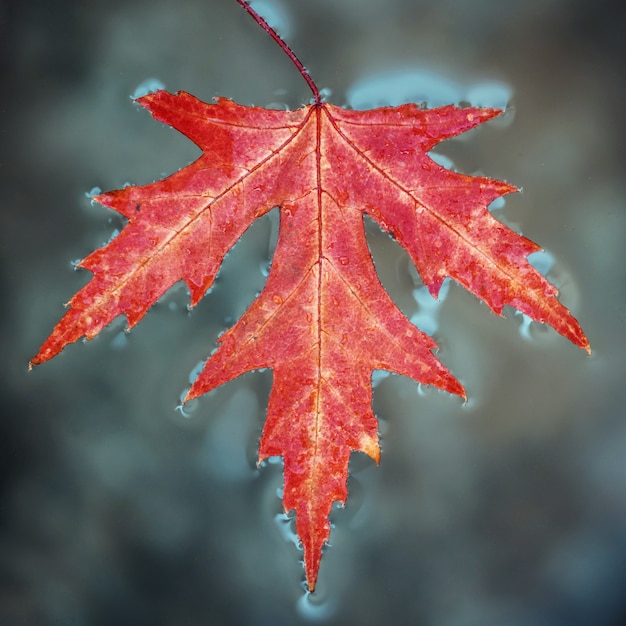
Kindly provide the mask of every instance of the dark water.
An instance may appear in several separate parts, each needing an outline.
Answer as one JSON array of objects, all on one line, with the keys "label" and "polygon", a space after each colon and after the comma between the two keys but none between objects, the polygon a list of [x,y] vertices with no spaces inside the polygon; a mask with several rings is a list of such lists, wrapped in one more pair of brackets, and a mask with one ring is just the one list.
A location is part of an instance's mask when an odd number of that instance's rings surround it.
[{"label": "dark water", "polygon": [[589,336],[594,353],[590,358],[555,334],[508,312],[501,320],[454,284],[440,306],[431,308],[405,255],[386,235],[367,225],[380,277],[408,318],[430,325],[441,347],[439,356],[468,389],[468,404],[393,375],[377,380],[374,403],[383,439],[382,466],[354,456],[347,508],[333,512],[332,546],[324,553],[317,594],[304,596],[291,519],[281,514],[281,463],[254,466],[272,373],[249,374],[187,407],[187,415],[176,409],[193,369],[214,348],[215,338],[241,314],[264,283],[277,226],[273,215],[258,221],[229,256],[214,291],[188,315],[185,289],[175,289],[126,337],[121,319],[90,344],[70,346],[61,356],[27,375],[26,364],[62,313],[62,305],[89,277],[70,265],[107,240],[123,222],[84,195],[96,186],[106,189],[149,182],[195,159],[196,147],[134,107],[129,97],[147,80],[159,80],[170,90],[184,89],[205,100],[224,94],[244,104],[300,106],[311,98],[306,86],[279,50],[233,1],[21,2],[0,2],[0,171],[2,326],[0,453],[0,625],[61,626],[342,623],[456,626],[616,626],[626,620],[626,293],[626,186],[624,182],[624,16],[612,3],[527,0],[523,2],[367,0],[264,3],[318,83],[335,103],[364,107],[423,97],[435,105],[447,97],[479,104],[509,104],[505,118],[438,149],[460,171],[498,177],[524,188],[496,211],[499,219],[543,245],[553,261],[547,272]]}]

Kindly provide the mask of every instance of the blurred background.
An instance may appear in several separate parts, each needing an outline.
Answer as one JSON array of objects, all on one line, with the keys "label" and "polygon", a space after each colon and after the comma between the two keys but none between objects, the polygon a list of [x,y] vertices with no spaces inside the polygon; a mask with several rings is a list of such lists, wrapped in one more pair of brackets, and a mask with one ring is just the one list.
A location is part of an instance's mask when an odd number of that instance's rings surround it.
[{"label": "blurred background", "polygon": [[309,0],[266,0],[253,4],[286,38],[333,103],[360,108],[411,101],[507,106],[504,117],[437,148],[437,158],[463,172],[502,178],[524,189],[493,209],[501,221],[541,244],[547,252],[536,259],[587,332],[593,351],[591,358],[551,331],[509,312],[501,319],[453,283],[438,306],[425,297],[405,253],[370,221],[366,223],[373,256],[383,283],[407,316],[433,333],[440,346],[439,357],[466,386],[468,403],[396,376],[375,376],[374,408],[380,421],[383,455],[379,469],[361,455],[353,456],[347,508],[333,511],[331,546],[325,550],[316,594],[306,595],[292,521],[281,512],[282,463],[256,468],[255,461],[272,372],[247,374],[192,404],[185,413],[175,410],[196,368],[264,284],[277,226],[276,210],[253,226],[226,260],[213,292],[189,314],[185,289],[173,289],[128,336],[120,319],[93,341],[68,347],[60,356],[28,373],[26,365],[62,314],[63,305],[89,278],[87,271],[73,272],[71,264],[105,242],[124,224],[115,214],[90,202],[89,192],[147,183],[182,167],[198,156],[194,145],[132,104],[131,95],[153,84],[188,91],[205,101],[222,94],[244,104],[294,108],[308,103],[311,93],[288,59],[233,0],[0,1],[0,282],[2,296],[0,342],[0,624],[8,626],[166,626],[286,624],[409,624],[419,626],[617,626],[626,622],[626,276],[624,10],[616,3],[586,0]]}]

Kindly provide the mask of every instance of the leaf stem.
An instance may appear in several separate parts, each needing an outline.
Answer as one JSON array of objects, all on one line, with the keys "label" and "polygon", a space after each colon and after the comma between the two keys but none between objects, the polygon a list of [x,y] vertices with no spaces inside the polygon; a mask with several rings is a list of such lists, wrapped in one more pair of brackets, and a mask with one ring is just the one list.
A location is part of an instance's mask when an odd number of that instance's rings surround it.
[{"label": "leaf stem", "polygon": [[266,20],[255,11],[246,0],[236,0],[258,24],[264,31],[270,35],[283,51],[292,61],[311,90],[314,98],[314,105],[319,106],[322,102],[322,98],[319,89],[302,63],[290,47],[266,21]]}]

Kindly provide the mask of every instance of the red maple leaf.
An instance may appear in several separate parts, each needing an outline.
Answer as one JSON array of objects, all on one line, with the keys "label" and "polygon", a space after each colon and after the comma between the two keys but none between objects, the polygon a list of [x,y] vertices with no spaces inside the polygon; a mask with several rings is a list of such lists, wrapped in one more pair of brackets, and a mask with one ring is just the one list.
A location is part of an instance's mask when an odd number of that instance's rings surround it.
[{"label": "red maple leaf", "polygon": [[330,534],[328,516],[333,502],[345,503],[349,456],[359,450],[378,462],[380,454],[376,420],[372,410],[372,370],[389,370],[466,398],[464,388],[434,356],[435,342],[406,319],[380,285],[366,242],[362,215],[370,215],[406,249],[434,298],[445,278],[450,276],[499,314],[509,304],[538,322],[544,322],[587,352],[590,346],[577,321],[557,299],[557,289],[529,264],[526,257],[540,247],[496,221],[486,207],[498,197],[517,190],[507,183],[452,172],[435,163],[427,154],[435,145],[501,114],[497,109],[447,106],[429,110],[411,104],[365,111],[346,110],[321,101],[319,91],[291,50],[243,0],[237,0],[290,56],[313,91],[314,103],[293,112],[242,106],[224,98],[209,105],[182,91],[174,95],[161,90],[136,100],[157,119],[176,128],[204,151],[200,159],[160,182],[99,194],[94,200],[119,212],[129,221],[119,236],[78,264],[94,273],[91,281],[70,300],[68,310],[30,364],[45,362],[80,337],[92,338],[121,313],[126,315],[130,329],[175,282],[185,280],[193,307],[210,288],[225,256],[252,222],[276,206],[280,208],[280,234],[266,286],[238,322],[219,339],[219,348],[208,360],[185,398],[189,401],[250,370],[273,368],[273,382],[258,462],[272,456],[284,457],[284,510],[295,510],[297,534],[302,540],[308,588],[314,590],[323,546]]}]

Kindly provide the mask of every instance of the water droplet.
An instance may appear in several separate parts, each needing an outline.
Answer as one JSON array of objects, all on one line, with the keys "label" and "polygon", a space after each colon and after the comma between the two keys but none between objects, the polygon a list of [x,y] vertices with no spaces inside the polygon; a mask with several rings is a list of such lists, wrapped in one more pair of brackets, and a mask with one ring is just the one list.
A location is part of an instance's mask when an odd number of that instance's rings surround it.
[{"label": "water droplet", "polygon": [[273,295],[272,298],[273,302],[279,305],[280,305],[283,303],[283,299],[278,295]]},{"label": "water droplet", "polygon": [[262,261],[260,264],[260,271],[263,276],[266,277],[268,276],[270,271],[271,265],[271,261]]},{"label": "water droplet", "polygon": [[343,265],[348,265],[350,262],[348,257],[342,256],[340,257],[339,258],[339,262]]}]

